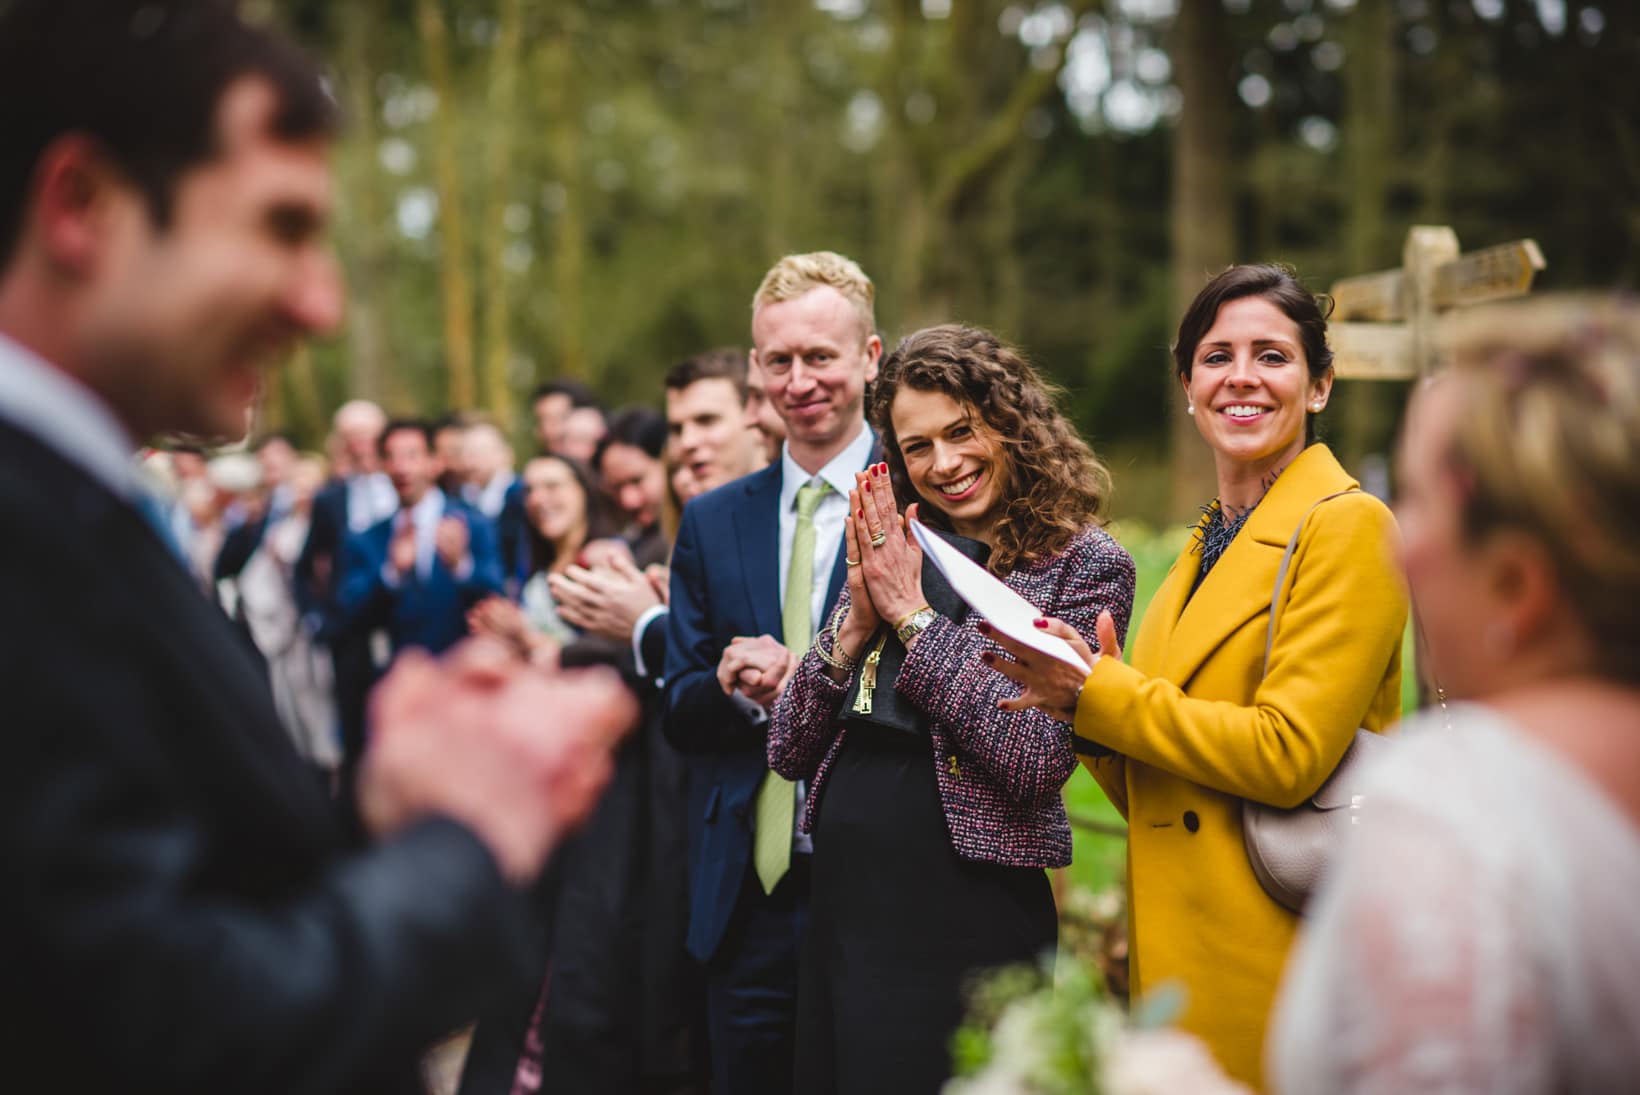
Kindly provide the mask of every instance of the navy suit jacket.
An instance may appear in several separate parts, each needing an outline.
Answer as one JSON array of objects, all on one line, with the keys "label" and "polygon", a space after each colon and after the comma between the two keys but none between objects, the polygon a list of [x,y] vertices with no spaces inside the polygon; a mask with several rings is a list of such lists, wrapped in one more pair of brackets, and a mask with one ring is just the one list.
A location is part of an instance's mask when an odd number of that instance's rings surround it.
[{"label": "navy suit jacket", "polygon": [[[751,856],[753,801],[766,771],[766,724],[756,725],[720,688],[715,672],[732,637],[768,634],[780,639],[783,630],[779,567],[779,505],[783,465],[778,462],[691,501],[685,508],[673,552],[666,643],[666,736],[679,750],[692,755],[687,818],[691,883],[688,949],[703,962],[716,951],[733,912]],[[828,590],[828,613],[845,581],[844,550],[838,550]]]},{"label": "navy suit jacket", "polygon": [[426,580],[414,574],[404,575],[396,589],[387,584],[382,573],[397,514],[348,539],[344,547],[339,592],[340,613],[347,631],[356,635],[383,626],[388,632],[395,653],[407,646],[418,646],[439,654],[467,635],[466,612],[473,604],[489,595],[503,593],[503,579],[494,524],[477,511],[446,496],[444,515],[461,517],[468,525],[473,568],[464,579],[458,579],[436,555]]}]

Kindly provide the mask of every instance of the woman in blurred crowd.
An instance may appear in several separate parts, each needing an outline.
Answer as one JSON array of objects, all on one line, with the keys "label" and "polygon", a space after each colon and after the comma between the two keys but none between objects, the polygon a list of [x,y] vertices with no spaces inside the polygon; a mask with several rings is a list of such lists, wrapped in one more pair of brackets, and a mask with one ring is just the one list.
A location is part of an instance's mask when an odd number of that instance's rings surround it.
[{"label": "woman in blurred crowd", "polygon": [[299,457],[290,476],[289,510],[279,515],[269,514],[260,541],[237,576],[238,609],[257,647],[266,658],[275,703],[303,758],[328,778],[341,763],[333,688],[333,670],[328,654],[302,623],[295,597],[295,567],[309,532],[313,500],[326,478],[325,462],[316,456]]},{"label": "woman in blurred crowd", "polygon": [[1134,585],[1133,561],[1099,526],[1108,477],[1090,449],[1055,406],[1054,394],[1022,357],[986,331],[953,324],[908,336],[882,364],[869,409],[888,458],[859,476],[844,537],[849,580],[833,618],[802,661],[774,711],[768,743],[769,764],[786,778],[810,780],[803,826],[815,833],[810,916],[800,975],[796,1074],[799,1091],[936,1093],[949,1073],[949,1039],[962,1017],[964,981],[977,969],[1034,959],[1056,946],[1056,911],[1045,869],[1070,863],[1072,838],[1060,790],[1076,765],[1066,726],[1040,711],[999,711],[1012,686],[977,660],[987,645],[979,624],[922,555],[899,511],[900,502],[1042,610],[1063,616],[1091,638],[1102,611],[1126,627]]},{"label": "woman in blurred crowd", "polygon": [[[1106,629],[1104,657],[1082,645],[1083,671],[1002,640],[1016,660],[999,667],[1025,689],[1007,708],[1035,706],[1073,723],[1090,769],[1129,823],[1130,977],[1136,994],[1171,980],[1187,992],[1179,1026],[1203,1039],[1233,1077],[1259,1088],[1265,1027],[1298,917],[1266,894],[1249,865],[1241,824],[1244,801],[1289,808],[1307,800],[1331,774],[1361,726],[1378,731],[1400,716],[1400,645],[1408,607],[1393,548],[1394,521],[1384,504],[1362,492],[1325,446],[1314,442],[1313,421],[1326,405],[1333,379],[1323,312],[1285,266],[1232,266],[1209,282],[1184,315],[1172,355],[1190,414],[1213,453],[1218,493],[1146,610],[1127,665]],[[1272,644],[1266,656],[1271,601],[1283,553],[1299,529]],[[1048,619],[1041,626],[1079,646],[1083,629]]]},{"label": "woman in blurred crowd", "polygon": [[507,642],[527,658],[552,662],[563,645],[575,640],[579,633],[560,617],[547,578],[577,563],[588,543],[617,535],[617,525],[583,467],[568,457],[548,455],[529,460],[524,470],[526,533],[529,573],[521,589],[519,606],[497,596],[476,604],[469,617],[474,633],[487,634]]},{"label": "woman in blurred crowd", "polygon": [[1640,1072],[1640,931],[1633,907],[1640,890],[1640,534],[1640,310],[1548,302],[1481,315],[1457,348],[1455,366],[1417,393],[1401,449],[1398,507],[1406,572],[1427,642],[1427,667],[1455,703],[1448,717],[1428,711],[1368,770],[1362,823],[1322,889],[1288,978],[1271,1047],[1273,1075],[1287,1092],[1611,1092],[1633,1089]]}]

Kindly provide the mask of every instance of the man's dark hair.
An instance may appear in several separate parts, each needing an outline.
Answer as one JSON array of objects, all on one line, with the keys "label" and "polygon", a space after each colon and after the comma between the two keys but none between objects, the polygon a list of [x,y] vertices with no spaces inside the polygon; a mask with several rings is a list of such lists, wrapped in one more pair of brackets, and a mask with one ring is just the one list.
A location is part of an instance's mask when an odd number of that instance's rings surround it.
[{"label": "man's dark hair", "polygon": [[732,382],[742,403],[746,400],[748,389],[748,362],[746,352],[736,348],[720,348],[692,355],[673,365],[665,374],[664,385],[668,391],[681,391],[702,380],[723,379]]},{"label": "man's dark hair", "polygon": [[542,399],[555,395],[566,395],[570,400],[572,409],[592,407],[602,410],[602,405],[586,385],[578,381],[570,379],[557,379],[538,385],[531,393],[529,403],[531,408]]},{"label": "man's dark hair", "polygon": [[415,418],[397,418],[389,421],[383,429],[378,439],[378,453],[385,459],[387,452],[387,443],[390,437],[397,433],[412,432],[419,434],[424,440],[430,454],[434,449],[434,431],[432,426],[427,420]]},{"label": "man's dark hair", "polygon": [[253,445],[253,451],[259,452],[271,444],[277,442],[282,442],[293,449],[297,448],[296,443],[291,435],[283,431],[270,431],[260,436]]},{"label": "man's dark hair", "polygon": [[241,77],[260,76],[273,87],[279,103],[270,127],[273,137],[288,141],[332,135],[338,124],[337,108],[318,69],[301,50],[272,31],[245,22],[231,0],[11,0],[0,0],[0,187],[0,267],[8,263],[17,249],[28,193],[41,156],[52,142],[71,133],[92,138],[144,196],[156,226],[168,226],[176,183],[184,173],[218,155],[218,108],[224,92]]},{"label": "man's dark hair", "polygon": [[448,429],[458,429],[465,430],[476,422],[475,416],[470,412],[452,410],[439,415],[430,422],[430,428],[434,434],[441,433]]},{"label": "man's dark hair", "polygon": [[593,457],[592,467],[601,474],[604,456],[610,446],[619,444],[640,449],[654,459],[661,459],[668,439],[668,428],[664,416],[654,409],[643,406],[630,406],[618,410],[610,417],[606,434],[598,444]]}]

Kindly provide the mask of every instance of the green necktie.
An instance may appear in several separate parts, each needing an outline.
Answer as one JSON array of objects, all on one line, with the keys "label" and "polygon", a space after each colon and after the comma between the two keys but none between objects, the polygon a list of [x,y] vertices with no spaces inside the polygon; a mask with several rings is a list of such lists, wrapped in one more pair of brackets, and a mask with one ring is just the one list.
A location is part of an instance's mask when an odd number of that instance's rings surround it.
[{"label": "green necktie", "polygon": [[[802,657],[811,645],[814,632],[811,607],[815,549],[814,515],[821,501],[831,488],[822,480],[814,480],[800,487],[796,499],[797,519],[783,605],[783,643],[796,657]],[[753,864],[765,893],[771,893],[790,866],[795,804],[794,783],[769,770],[758,791],[754,827]]]}]

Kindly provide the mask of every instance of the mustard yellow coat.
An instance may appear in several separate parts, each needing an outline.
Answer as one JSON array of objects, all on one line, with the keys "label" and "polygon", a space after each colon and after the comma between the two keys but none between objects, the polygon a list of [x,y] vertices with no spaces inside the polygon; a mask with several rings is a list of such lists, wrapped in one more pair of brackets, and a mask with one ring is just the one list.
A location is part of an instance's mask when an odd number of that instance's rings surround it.
[{"label": "mustard yellow coat", "polygon": [[[1400,717],[1400,647],[1408,603],[1395,555],[1393,518],[1384,504],[1362,492],[1331,500],[1305,518],[1313,502],[1356,485],[1324,445],[1311,445],[1282,473],[1192,598],[1200,558],[1194,540],[1180,555],[1150,604],[1131,647],[1130,664],[1101,658],[1084,685],[1075,717],[1075,733],[1115,750],[1116,757],[1084,761],[1129,823],[1130,972],[1136,993],[1170,981],[1182,983],[1187,995],[1179,1026],[1203,1038],[1231,1076],[1261,1089],[1264,1030],[1298,920],[1266,895],[1248,866],[1240,824],[1243,798],[1288,807],[1309,797],[1333,770],[1360,725],[1380,730]],[[1273,583],[1286,543],[1301,521],[1305,523],[1287,578],[1267,675],[1261,674]]]}]

